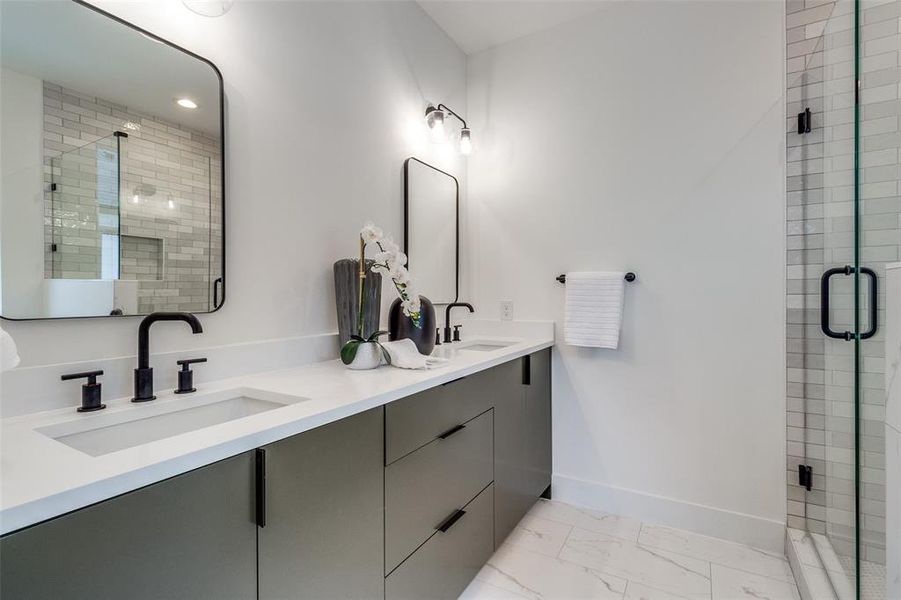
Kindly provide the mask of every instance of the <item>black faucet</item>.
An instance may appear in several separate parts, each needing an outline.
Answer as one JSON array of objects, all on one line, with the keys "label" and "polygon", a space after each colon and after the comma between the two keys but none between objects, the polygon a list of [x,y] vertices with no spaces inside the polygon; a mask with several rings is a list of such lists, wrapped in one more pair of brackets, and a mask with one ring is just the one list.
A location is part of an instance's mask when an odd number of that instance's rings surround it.
[{"label": "black faucet", "polygon": [[190,325],[194,334],[202,333],[203,329],[197,317],[190,313],[184,312],[158,312],[147,315],[139,325],[138,336],[138,365],[134,372],[134,396],[131,402],[143,402],[155,399],[153,392],[153,369],[149,367],[149,331],[152,324],[158,321],[184,321]]},{"label": "black faucet", "polygon": [[452,341],[451,333],[450,316],[451,309],[455,307],[467,307],[470,313],[474,313],[474,308],[470,303],[462,302],[455,302],[447,305],[446,310],[446,321],[444,329],[444,343],[451,343]]}]

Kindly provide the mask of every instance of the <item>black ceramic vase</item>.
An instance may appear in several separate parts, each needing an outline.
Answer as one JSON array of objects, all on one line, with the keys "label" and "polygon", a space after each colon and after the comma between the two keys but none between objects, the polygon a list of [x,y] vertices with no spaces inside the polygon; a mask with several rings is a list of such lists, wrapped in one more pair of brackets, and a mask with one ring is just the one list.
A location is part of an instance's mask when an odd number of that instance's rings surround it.
[{"label": "black ceramic vase", "polygon": [[436,324],[436,313],[433,305],[425,296],[420,296],[421,308],[421,327],[417,328],[412,319],[404,314],[401,299],[397,298],[392,304],[389,311],[389,337],[391,341],[408,338],[412,340],[421,354],[430,355],[435,346]]}]

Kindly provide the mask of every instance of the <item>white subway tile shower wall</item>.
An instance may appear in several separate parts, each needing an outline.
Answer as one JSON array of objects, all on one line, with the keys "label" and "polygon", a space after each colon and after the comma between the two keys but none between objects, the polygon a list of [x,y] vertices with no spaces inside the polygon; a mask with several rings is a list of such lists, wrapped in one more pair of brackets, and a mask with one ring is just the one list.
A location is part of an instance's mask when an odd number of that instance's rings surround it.
[{"label": "white subway tile shower wall", "polygon": [[[820,330],[820,276],[826,268],[853,263],[854,37],[853,2],[848,2],[788,1],[787,6],[787,278],[788,337],[787,354],[788,526],[827,534],[839,554],[854,554],[854,375],[853,344],[826,338]],[[861,264],[873,268],[883,282],[885,263],[898,260],[901,241],[901,204],[899,200],[899,113],[899,70],[901,1],[861,3],[861,152],[860,156]],[[881,331],[874,339],[862,343],[860,473],[861,559],[885,564],[884,345]],[[833,278],[832,329],[853,329],[853,297],[849,278]],[[813,113],[813,132],[798,136],[796,114],[809,107]],[[798,485],[797,464],[812,465],[814,490],[808,492]],[[884,292],[880,291],[880,322],[884,322]]]},{"label": "white subway tile shower wall", "polygon": [[[102,233],[119,234],[114,215],[119,214],[121,231],[119,267],[121,279],[138,280],[138,313],[166,310],[209,311],[213,280],[221,275],[221,162],[219,140],[215,136],[45,81],[44,86],[44,120],[45,182],[60,181],[57,192],[46,192],[46,242],[45,277],[101,278]],[[116,151],[121,159],[121,179],[116,190]],[[118,142],[110,135],[115,131],[124,131],[129,135]],[[138,128],[125,127],[125,123],[136,123]],[[57,242],[57,252],[51,251],[52,242]],[[104,212],[112,218],[104,224]]]}]

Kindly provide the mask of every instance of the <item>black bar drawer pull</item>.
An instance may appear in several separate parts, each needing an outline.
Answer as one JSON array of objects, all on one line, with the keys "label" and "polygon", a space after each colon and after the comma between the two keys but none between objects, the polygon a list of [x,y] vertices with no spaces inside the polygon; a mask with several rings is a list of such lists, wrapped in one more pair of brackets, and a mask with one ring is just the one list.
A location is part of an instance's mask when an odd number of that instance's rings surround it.
[{"label": "black bar drawer pull", "polygon": [[266,454],[264,449],[257,449],[255,456],[255,490],[256,494],[255,503],[256,523],[258,527],[266,527]]},{"label": "black bar drawer pull", "polygon": [[456,522],[466,514],[466,510],[458,509],[446,519],[442,523],[436,527],[436,530],[444,533],[448,531]]},{"label": "black bar drawer pull", "polygon": [[860,340],[869,339],[876,334],[878,327],[878,284],[876,272],[867,267],[856,268],[849,265],[843,267],[831,268],[824,272],[821,279],[821,328],[824,334],[831,338],[840,339],[850,341],[854,339],[854,333],[849,331],[839,332],[831,329],[830,320],[830,280],[835,275],[841,275],[849,276],[857,272],[864,274],[869,278],[869,301],[870,323],[868,330],[860,334]]},{"label": "black bar drawer pull", "polygon": [[464,424],[459,424],[446,431],[438,436],[439,439],[446,439],[451,436],[460,431],[466,427]]}]

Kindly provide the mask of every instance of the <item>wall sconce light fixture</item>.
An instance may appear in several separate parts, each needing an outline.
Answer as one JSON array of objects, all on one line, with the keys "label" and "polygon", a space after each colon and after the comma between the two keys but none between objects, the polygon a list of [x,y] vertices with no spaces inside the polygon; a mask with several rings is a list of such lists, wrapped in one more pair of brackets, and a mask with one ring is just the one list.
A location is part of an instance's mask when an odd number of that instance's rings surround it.
[{"label": "wall sconce light fixture", "polygon": [[460,152],[464,155],[469,155],[472,150],[472,144],[471,131],[462,117],[444,104],[439,103],[437,107],[431,104],[426,108],[425,115],[427,125],[434,139],[441,141],[445,136],[445,121],[448,114],[456,118],[461,122],[462,126],[460,133],[459,146]]}]

